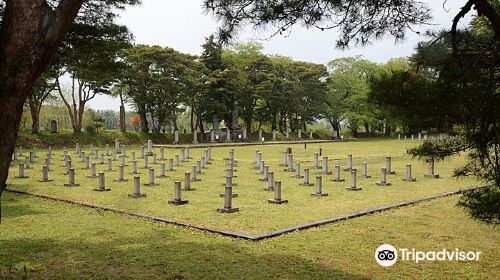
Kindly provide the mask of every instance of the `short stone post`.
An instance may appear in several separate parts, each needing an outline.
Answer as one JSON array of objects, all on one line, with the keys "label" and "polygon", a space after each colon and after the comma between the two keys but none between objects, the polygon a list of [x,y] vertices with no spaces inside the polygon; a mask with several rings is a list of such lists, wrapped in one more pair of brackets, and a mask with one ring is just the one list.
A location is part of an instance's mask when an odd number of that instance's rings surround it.
[{"label": "short stone post", "polygon": [[185,149],[185,147],[182,147],[181,150],[180,158],[181,162],[185,162],[186,158]]},{"label": "short stone post", "polygon": [[105,183],[105,174],[104,172],[100,172],[99,175],[99,184],[98,188],[95,188],[94,191],[101,191],[99,192],[106,191],[111,191],[111,189],[110,188],[106,188]]},{"label": "short stone post", "polygon": [[385,168],[381,168],[381,174],[380,181],[376,183],[376,185],[381,186],[387,186],[391,185],[391,183],[387,182],[386,178],[387,173],[387,169],[384,167]]},{"label": "short stone post", "polygon": [[310,179],[310,170],[309,168],[305,168],[304,171],[304,182],[298,185],[305,186],[311,186],[315,184],[311,183],[309,177]]},{"label": "short stone post", "polygon": [[121,154],[126,157],[127,157],[127,151],[126,147],[128,146],[124,145],[121,145]]},{"label": "short stone post", "polygon": [[166,160],[165,159],[164,147],[162,147],[164,146],[160,147],[160,160],[162,161]]},{"label": "short stone post", "polygon": [[275,182],[274,191],[274,199],[270,199],[269,198],[268,203],[275,204],[281,204],[288,203],[288,200],[283,200],[282,198],[281,185],[281,181],[277,181]]},{"label": "short stone post", "polygon": [[299,179],[304,177],[301,175],[301,164],[300,162],[296,164],[295,175],[291,177],[295,178],[298,178]]},{"label": "short stone post", "polygon": [[119,139],[115,139],[115,146],[114,151],[118,152],[120,148],[120,143]]},{"label": "short stone post", "polygon": [[197,169],[196,165],[194,165],[192,166],[192,170],[191,174],[192,178],[191,181],[201,181],[201,179],[198,179],[197,176]]},{"label": "short stone post", "polygon": [[132,173],[130,173],[135,175],[137,174],[141,174],[138,171],[138,169],[137,160],[132,160]]},{"label": "short stone post", "polygon": [[260,161],[259,166],[259,172],[257,173],[262,174],[264,171],[265,161],[261,160],[263,161]]},{"label": "short stone post", "polygon": [[65,171],[64,175],[68,175],[69,173],[70,168],[72,168],[72,162],[70,158],[67,158],[65,167]]},{"label": "short stone post", "polygon": [[71,187],[80,186],[80,184],[75,183],[75,170],[74,168],[70,168],[69,173],[69,180],[67,184],[64,184],[64,186]]},{"label": "short stone post", "polygon": [[120,159],[121,162],[120,163],[121,165],[126,166],[127,166],[126,161],[126,156],[123,154],[121,154]]},{"label": "short stone post", "polygon": [[264,165],[263,170],[263,177],[260,179],[258,180],[263,181],[267,181],[268,179],[269,166],[268,165]]},{"label": "short stone post", "polygon": [[177,153],[175,156],[175,166],[178,167],[180,166],[180,161],[179,156]]},{"label": "short stone post", "polygon": [[323,159],[322,170],[322,174],[325,175],[330,175],[333,173],[329,171],[328,164],[328,157],[324,156]]},{"label": "short stone post", "polygon": [[346,180],[344,179],[342,179],[341,176],[341,170],[340,165],[336,165],[334,166],[335,168],[335,178],[332,178],[331,181],[338,182],[342,182]]},{"label": "short stone post", "polygon": [[196,172],[200,174],[202,173],[201,166],[201,162],[199,159],[196,163]]},{"label": "short stone post", "polygon": [[112,161],[113,160],[109,159],[108,158],[107,167],[106,171],[111,172],[109,171],[113,171],[112,166]]},{"label": "short stone post", "polygon": [[156,154],[153,154],[152,157],[152,164],[155,165],[157,164],[157,158]]},{"label": "short stone post", "polygon": [[43,165],[42,168],[42,180],[38,180],[38,182],[49,182],[54,181],[49,179],[49,169],[47,165]]},{"label": "short stone post", "polygon": [[190,155],[190,148],[188,147],[186,147],[186,159],[192,159],[192,157]]},{"label": "short stone post", "polygon": [[283,171],[294,172],[295,172],[293,160],[293,154],[288,154],[287,167],[288,168]]},{"label": "short stone post", "polygon": [[318,169],[319,169],[319,155],[316,151],[314,154],[313,163],[313,168]]},{"label": "short stone post", "polygon": [[104,165],[105,163],[104,154],[101,154],[100,156],[100,160],[99,164]]},{"label": "short stone post", "polygon": [[90,158],[89,156],[85,156],[85,163],[84,168],[81,169],[87,170],[90,169]]},{"label": "short stone post", "polygon": [[313,196],[320,196],[318,197],[324,196],[328,196],[328,194],[323,192],[322,189],[322,177],[321,175],[317,175],[316,178],[316,188],[315,193],[310,194]]},{"label": "short stone post", "polygon": [[302,134],[301,129],[298,129],[298,139],[302,139]]},{"label": "short stone post", "polygon": [[143,146],[141,146],[140,151],[140,157],[142,160],[145,156],[145,147]]},{"label": "short stone post", "polygon": [[110,156],[110,148],[109,144],[106,144],[105,146],[106,156]]},{"label": "short stone post", "polygon": [[[232,181],[233,177],[231,176],[225,176],[226,180],[225,184],[222,184],[226,187],[230,187],[232,188],[234,184],[233,183]],[[232,193],[232,197],[234,198],[238,197],[238,194],[233,192]],[[221,193],[220,196],[220,197],[224,197],[225,195],[225,193]]]},{"label": "short stone post", "polygon": [[181,182],[179,181],[175,181],[174,184],[174,188],[175,196],[173,200],[169,200],[168,203],[168,204],[175,205],[180,205],[187,204],[188,202],[188,200],[183,200],[181,196]]},{"label": "short stone post", "polygon": [[347,190],[355,191],[359,191],[363,189],[359,187],[357,187],[357,171],[356,169],[352,169],[351,174],[351,185],[350,187],[346,187]]},{"label": "short stone post", "polygon": [[94,162],[92,162],[91,165],[91,175],[89,176],[86,177],[88,178],[97,178],[97,164]]},{"label": "short stone post", "polygon": [[29,156],[25,156],[25,163],[24,161],[25,167],[23,168],[28,169],[32,169],[30,162],[30,158]]},{"label": "short stone post", "polygon": [[411,164],[406,164],[406,178],[403,179],[403,181],[411,182],[415,182],[416,180],[416,178],[412,177],[412,168]]},{"label": "short stone post", "polygon": [[154,168],[149,168],[149,183],[143,184],[146,186],[157,186],[160,184],[155,183],[155,181]]},{"label": "short stone post", "polygon": [[138,176],[134,176],[134,193],[132,194],[128,194],[128,197],[131,198],[141,198],[146,197],[146,194],[142,194],[140,191],[140,177]]},{"label": "short stone post", "polygon": [[368,171],[366,170],[368,170],[367,166],[367,162],[362,162],[361,176],[364,178],[370,178],[372,177],[368,175],[367,173]]},{"label": "short stone post", "polygon": [[119,165],[118,170],[118,178],[113,181],[116,182],[126,182],[129,180],[125,179],[124,178],[124,167],[123,165]]},{"label": "short stone post", "polygon": [[437,174],[435,174],[435,169],[434,171],[435,165],[434,159],[429,159],[428,162],[428,174],[423,175],[427,178],[439,178],[439,175]]},{"label": "short stone post", "polygon": [[388,156],[386,157],[385,158],[385,162],[386,166],[385,167],[387,171],[387,174],[395,174],[395,171],[392,170],[392,157]]},{"label": "short stone post", "polygon": [[14,177],[16,178],[20,178],[21,179],[25,178],[29,178],[29,177],[25,175],[25,165],[24,163],[20,163],[19,166],[19,171],[18,176]]},{"label": "short stone post", "polygon": [[191,191],[196,189],[192,188],[191,187],[191,175],[189,171],[186,171],[185,174],[185,186],[184,190],[187,191]]},{"label": "short stone post", "polygon": [[149,168],[148,163],[148,158],[146,155],[143,159],[143,167],[141,168],[146,169],[148,169]]},{"label": "short stone post", "polygon": [[348,154],[347,165],[347,169],[346,167],[345,171],[352,171],[353,169],[353,159],[352,154]]},{"label": "short stone post", "polygon": [[233,208],[232,205],[232,200],[233,196],[232,191],[232,187],[228,186],[225,186],[224,201],[224,207],[222,208],[217,209],[218,212],[223,213],[234,213],[239,211],[239,208]]},{"label": "short stone post", "polygon": [[273,129],[272,132],[272,141],[276,141],[277,140],[276,137],[276,130]]},{"label": "short stone post", "polygon": [[147,143],[147,156],[149,156],[153,155],[152,140],[148,140]]},{"label": "short stone post", "polygon": [[166,174],[166,164],[165,162],[161,162],[160,165],[160,175],[159,173],[158,178],[167,178],[168,176]]},{"label": "short stone post", "polygon": [[269,171],[268,174],[268,183],[266,188],[263,189],[266,191],[273,191],[274,189],[274,173],[273,171]]},{"label": "short stone post", "polygon": [[169,171],[174,171],[174,163],[172,158],[170,158],[169,161]]}]

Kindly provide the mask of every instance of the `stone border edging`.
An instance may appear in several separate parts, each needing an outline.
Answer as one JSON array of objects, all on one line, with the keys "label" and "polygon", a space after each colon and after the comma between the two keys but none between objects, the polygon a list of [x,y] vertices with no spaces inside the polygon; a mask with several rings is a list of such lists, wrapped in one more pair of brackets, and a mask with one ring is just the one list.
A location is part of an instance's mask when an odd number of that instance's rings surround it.
[{"label": "stone border edging", "polygon": [[337,217],[323,219],[301,225],[293,226],[272,232],[259,234],[251,234],[213,229],[191,224],[180,222],[164,217],[151,216],[146,214],[137,213],[81,202],[76,202],[68,199],[51,197],[51,196],[40,194],[35,194],[19,190],[5,189],[5,191],[12,193],[31,196],[48,200],[67,203],[75,205],[87,207],[93,209],[107,211],[128,216],[149,220],[154,222],[158,222],[202,231],[227,237],[235,238],[239,238],[252,241],[259,241],[279,236],[285,234],[293,232],[321,226],[327,224],[334,223],[346,220],[389,210],[417,204],[423,202],[459,194],[468,191],[485,188],[488,186],[479,186],[462,189],[424,197],[414,200],[406,201],[375,208],[371,208],[357,212]]}]

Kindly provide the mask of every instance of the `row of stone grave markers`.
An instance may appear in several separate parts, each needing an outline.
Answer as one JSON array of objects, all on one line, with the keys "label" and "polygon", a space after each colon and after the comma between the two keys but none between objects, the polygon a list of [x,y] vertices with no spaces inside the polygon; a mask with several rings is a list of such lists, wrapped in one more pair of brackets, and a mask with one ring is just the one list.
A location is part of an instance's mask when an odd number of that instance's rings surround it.
[{"label": "row of stone grave markers", "polygon": [[[237,184],[233,182],[235,175],[237,163],[234,152],[234,148],[230,148],[228,158],[223,159],[227,161],[227,165],[224,187],[224,193],[220,195],[224,200],[224,207],[216,210],[223,213],[233,213],[240,210],[232,207],[232,199],[238,197],[231,188]],[[276,180],[274,172],[266,165],[261,152],[257,149],[255,166],[263,176],[261,181],[267,181],[266,191],[274,191],[274,198],[267,201],[277,205],[289,202],[281,198],[281,182]],[[105,172],[97,172],[97,162],[92,162],[89,167],[90,156],[100,160],[100,164],[105,164],[103,153],[99,158],[98,148],[90,144],[88,155],[76,144],[76,154],[81,158],[84,165],[83,169],[90,169],[90,178],[99,178],[99,184],[95,191],[109,191],[105,184]],[[200,180],[196,175],[201,173],[211,161],[211,148],[206,148],[201,158],[192,167],[192,172],[185,171],[185,191],[192,191],[191,182]],[[292,177],[305,180],[299,185],[308,186],[314,185],[309,182],[310,168],[304,168],[304,175],[301,174],[302,167],[300,162],[294,164],[293,154],[285,152],[283,165],[286,171],[293,173]],[[319,167],[319,157],[322,153],[321,147],[319,153],[314,153],[313,167],[321,170],[316,176],[316,191],[310,195],[321,196],[326,196],[322,189],[323,183],[323,176],[332,175],[328,168],[329,161],[327,156],[323,156],[322,167]],[[120,164],[117,169],[118,177],[114,182],[127,182],[124,178],[124,168],[126,164],[127,151],[125,145],[118,145],[113,151],[113,158],[108,158],[106,171],[112,171],[112,161],[117,160],[116,154],[120,153]],[[141,155],[143,159],[143,168],[149,171],[149,182],[143,185],[148,186],[156,186],[154,168],[149,166],[149,158],[152,158],[153,164],[157,164],[156,154],[152,148],[152,142],[148,141],[147,152],[141,146]],[[64,147],[62,156],[64,163],[64,174],[68,176],[68,183],[63,185],[70,187],[80,186],[75,180],[75,172],[70,153]],[[140,190],[140,179],[135,152],[131,152],[132,172],[134,176],[134,193],[128,196],[132,198],[146,197]],[[349,154],[346,171],[351,172],[351,185],[345,189],[352,190],[362,190],[357,184],[357,170],[352,167],[352,155]],[[36,159],[36,150],[32,150],[23,162],[19,164],[19,178],[26,178],[25,168],[30,166]],[[381,177],[377,185],[390,185],[386,178],[387,174],[394,174],[391,164],[391,157],[385,157],[386,166],[381,169]],[[49,173],[53,154],[50,146],[42,170],[42,182],[50,182]],[[174,205],[181,205],[189,202],[181,198],[181,182],[177,180],[174,184],[175,198],[168,203]],[[181,148],[181,156],[175,154],[175,166],[180,166],[180,162],[186,161],[189,156],[189,147]],[[340,164],[335,164],[335,177],[330,181],[341,182],[345,180],[340,177]],[[411,173],[411,165],[407,165],[407,174],[404,180],[412,182],[416,180]],[[160,165],[160,174],[158,178],[166,178],[166,163],[162,161]],[[440,175],[434,174],[434,162],[430,160],[428,177],[436,178]],[[362,176],[366,178],[370,177],[367,173],[367,162],[362,162]],[[174,170],[174,158],[169,158],[169,170]],[[160,147],[160,157],[164,156],[164,150]],[[17,152],[17,157],[23,153],[21,148]]]},{"label": "row of stone grave markers", "polygon": [[438,140],[442,140],[446,137],[445,136],[441,134],[437,136],[434,136],[422,135],[422,133],[418,133],[417,137],[413,134],[409,135],[404,135],[398,134],[398,140],[402,140],[402,138],[405,140],[412,139],[410,140],[415,140],[415,138],[419,141],[423,141],[432,140],[430,141]]},{"label": "row of stone grave markers", "polygon": [[[385,167],[381,168],[380,181],[376,182],[376,185],[383,186],[392,185],[387,182],[387,175],[389,174],[393,175],[396,171],[392,170],[392,158],[388,156],[385,159]],[[357,171],[353,166],[352,154],[348,154],[346,171],[351,172],[351,186],[346,189],[351,190],[362,190],[358,188],[356,183]],[[318,153],[314,153],[313,163],[313,167],[317,169],[321,169],[319,175],[332,175],[328,167],[329,160],[327,156],[323,156],[322,167],[319,166],[319,158]],[[286,151],[284,151],[284,161],[282,165],[287,167],[284,171],[294,172],[293,166],[293,154],[290,154]],[[428,172],[424,177],[433,178],[439,178],[439,174],[435,174],[434,165],[434,160],[427,161],[429,165]],[[406,177],[402,180],[409,182],[414,182],[417,180],[412,175],[411,164],[406,164]],[[340,166],[337,162],[335,165],[335,177],[330,180],[336,182],[346,181],[340,177]],[[362,162],[361,171],[361,176],[364,178],[372,178],[367,173],[367,162]],[[304,168],[304,183],[300,184],[306,186],[311,185],[309,182],[309,168]],[[303,178],[300,174],[301,163],[296,163],[295,178]]]},{"label": "row of stone grave markers", "polygon": [[[210,142],[212,143],[217,142],[221,140],[219,134],[217,134],[215,130],[211,129],[210,132]],[[238,134],[237,139],[246,141],[248,139],[247,134],[247,128],[243,126],[241,134]],[[193,132],[193,139],[192,144],[199,144],[199,138],[198,136],[199,132],[197,128]],[[228,129],[225,136],[225,142],[232,142],[233,137],[232,132]],[[258,137],[259,141],[265,141],[265,138],[263,137],[263,133],[262,129],[258,129]],[[179,135],[178,131],[174,131],[174,144],[179,144]],[[297,135],[297,139],[302,139],[302,130],[298,128]],[[272,141],[277,141],[276,134],[276,130],[272,130]],[[290,132],[287,130],[285,133],[285,139],[290,141]],[[309,140],[314,140],[312,130],[309,134]]]},{"label": "row of stone grave markers", "polygon": [[[235,184],[231,181],[236,177],[234,174],[237,162],[234,158],[234,149],[230,149],[226,172],[225,192],[220,195],[224,198],[224,207],[216,210],[222,213],[234,213],[240,209],[232,207],[232,199],[239,196],[232,192],[232,188]],[[192,181],[201,181],[197,176],[212,162],[212,151],[210,147],[205,149],[202,157],[192,167],[192,172],[185,171],[185,186],[184,191],[191,191],[196,190],[190,186]],[[76,154],[81,157],[84,164],[84,169],[90,169],[90,173],[89,178],[99,178],[99,184],[95,191],[112,191],[106,185],[105,172],[100,172],[97,176],[97,163],[93,162],[89,164],[89,156],[86,156],[84,151],[76,144],[75,146]],[[153,164],[156,164],[156,155],[152,149],[152,143],[148,141],[147,153],[143,153],[145,148],[141,147],[141,157],[143,157],[143,169],[149,169],[149,182],[142,185],[146,186],[158,186],[159,184],[155,182],[154,168],[148,166],[148,158],[153,157]],[[68,182],[63,185],[67,187],[76,187],[81,185],[75,181],[76,173],[72,163],[71,155],[65,147],[62,155],[64,163],[65,175],[68,175]],[[135,157],[135,152],[132,152],[132,173],[134,176],[133,193],[127,196],[131,198],[142,198],[147,196],[141,192],[140,173],[137,167],[137,161]],[[123,145],[116,145],[113,153],[119,152],[121,162],[118,168],[118,178],[113,182],[127,182],[128,180],[124,178],[124,168],[126,166],[126,147]],[[175,205],[180,205],[187,204],[188,200],[183,199],[181,193],[181,181],[174,181],[174,198],[168,201],[168,204]],[[42,178],[41,182],[52,182],[49,178],[49,171],[53,154],[50,146],[42,170]],[[181,148],[181,157],[175,155],[176,161],[174,166],[179,166],[179,161],[183,162],[189,158],[189,147]],[[89,145],[89,155],[94,155],[104,163],[103,154],[98,158],[99,152],[93,145]],[[160,174],[157,178],[163,178],[167,177],[166,172],[165,162],[160,162]],[[25,167],[25,163],[19,164],[19,174],[18,178],[29,178],[24,174]],[[33,162],[36,155],[35,149],[30,154],[28,164]],[[113,159],[109,158],[108,161],[107,171],[112,170],[112,163]],[[174,170],[173,159],[169,159],[169,170]],[[160,153],[163,158],[163,147],[160,147]],[[22,149],[19,149],[17,155],[22,153]]]},{"label": "row of stone grave markers", "polygon": [[[310,175],[310,168],[304,168],[304,176],[301,175],[301,163],[293,164],[293,154],[289,153],[289,151],[283,151],[284,158],[283,162],[281,165],[285,167],[284,171],[295,172],[294,178],[304,178],[304,182],[299,185],[305,186],[313,186],[309,179]],[[256,150],[256,155],[255,166],[263,176],[262,180],[268,180],[268,186],[263,190],[273,190],[274,186],[274,173],[269,170],[269,166],[265,165],[265,162],[262,158],[262,153],[258,150]],[[316,192],[311,195],[323,196],[322,187],[322,176],[332,175],[328,167],[329,159],[324,155],[322,163],[321,170],[316,177]],[[387,180],[387,174],[395,174],[395,172],[392,168],[392,157],[385,157],[385,167],[381,168],[380,181],[376,182],[376,185],[383,186],[387,186],[392,185]],[[351,173],[351,185],[345,188],[348,190],[358,191],[363,189],[357,186],[357,169],[353,168],[352,154],[348,154],[347,167],[345,170]],[[406,177],[402,180],[409,182],[415,182],[417,179],[412,176],[411,165],[407,163],[406,168]],[[339,164],[335,164],[335,177],[331,179],[331,181],[338,182],[346,181],[341,178],[341,169]],[[439,178],[439,175],[434,173],[434,160],[429,160],[429,173],[424,175],[425,177],[434,178]],[[367,162],[362,162],[362,177],[367,178],[372,178],[367,173]],[[315,152],[313,162],[314,168],[319,169],[319,158],[318,153]],[[320,154],[322,154],[322,148],[320,147]],[[278,191],[281,197],[281,190]]]}]

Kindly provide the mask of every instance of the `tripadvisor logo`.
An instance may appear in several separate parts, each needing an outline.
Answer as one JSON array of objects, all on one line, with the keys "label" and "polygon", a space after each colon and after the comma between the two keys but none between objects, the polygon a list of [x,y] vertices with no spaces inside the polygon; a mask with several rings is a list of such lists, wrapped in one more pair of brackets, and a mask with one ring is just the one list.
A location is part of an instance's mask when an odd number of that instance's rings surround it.
[{"label": "tripadvisor logo", "polygon": [[439,251],[431,251],[425,252],[414,249],[403,248],[397,249],[393,246],[389,244],[383,244],[376,249],[375,254],[375,259],[378,264],[382,266],[387,267],[394,265],[399,258],[402,261],[411,261],[417,263],[421,261],[479,261],[481,252],[467,251],[461,251],[457,248],[454,250],[443,249]]}]

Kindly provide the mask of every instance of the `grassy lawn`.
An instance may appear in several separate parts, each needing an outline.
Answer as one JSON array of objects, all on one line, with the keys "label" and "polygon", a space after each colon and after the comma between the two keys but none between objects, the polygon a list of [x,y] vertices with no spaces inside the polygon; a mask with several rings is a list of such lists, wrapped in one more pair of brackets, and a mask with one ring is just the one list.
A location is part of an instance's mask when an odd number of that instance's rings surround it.
[{"label": "grassy lawn", "polygon": [[[288,145],[268,145],[237,147],[234,154],[238,162],[234,190],[240,197],[233,199],[233,205],[240,208],[240,212],[232,214],[220,214],[215,210],[223,206],[223,199],[218,196],[223,191],[226,163],[223,158],[228,157],[229,147],[212,148],[213,163],[198,176],[202,181],[191,183],[197,191],[183,192],[183,198],[188,199],[189,204],[181,206],[169,206],[166,202],[174,197],[173,180],[184,181],[184,171],[191,171],[193,165],[202,155],[204,149],[191,149],[192,159],[176,168],[176,172],[167,172],[169,178],[156,180],[162,185],[158,187],[142,187],[142,191],[147,194],[147,199],[130,199],[126,196],[133,191],[133,186],[130,166],[126,167],[125,172],[128,182],[122,183],[111,182],[117,177],[117,171],[106,173],[107,184],[113,191],[103,193],[91,191],[99,185],[97,179],[88,179],[89,170],[80,170],[84,163],[74,154],[73,160],[77,174],[77,182],[82,186],[73,188],[62,187],[68,180],[64,173],[61,150],[55,150],[54,164],[50,176],[54,181],[50,183],[39,183],[45,150],[38,150],[39,158],[33,169],[27,171],[28,179],[17,179],[12,175],[17,175],[17,165],[12,166],[9,181],[9,188],[110,207],[118,209],[170,218],[174,220],[216,229],[257,234],[314,221],[324,218],[338,216],[392,203],[420,198],[425,196],[477,185],[473,179],[459,180],[451,178],[452,170],[464,163],[465,157],[455,157],[451,160],[436,164],[436,172],[441,175],[441,179],[428,179],[423,176],[427,169],[426,163],[413,160],[405,153],[407,148],[417,145],[418,141],[377,140],[336,143],[308,144],[305,150],[303,144],[290,145],[293,150],[295,164],[302,161],[302,166],[311,168],[311,181],[314,182],[317,171],[312,169],[313,154],[323,147],[323,154],[330,157],[330,171],[337,159],[343,170],[346,166],[347,153],[353,153],[354,165],[358,170],[358,185],[364,189],[358,193],[345,190],[350,184],[350,173],[342,171],[342,175],[347,182],[338,183],[328,180],[334,176],[323,177],[323,191],[329,193],[328,197],[313,197],[314,187],[305,187],[299,186],[303,179],[290,178],[294,173],[285,172],[280,164],[283,160],[282,152]],[[282,182],[283,198],[289,200],[289,204],[279,205],[269,204],[267,200],[273,197],[273,193],[262,190],[267,184],[258,180],[261,176],[252,166],[256,149],[261,150],[266,163],[275,174],[275,179]],[[384,156],[393,156],[393,168],[398,173],[387,177],[392,186],[380,187],[374,184],[379,180],[380,168],[384,166]],[[403,181],[406,163],[411,163],[417,182],[411,183]],[[360,178],[361,161],[368,161],[370,179]],[[166,149],[166,158],[172,157],[180,150],[174,149]],[[141,170],[141,182],[146,183],[148,176],[146,170]],[[134,149],[139,156],[138,147],[128,147],[128,156]],[[98,165],[98,171],[104,171],[107,165]],[[154,167],[157,175],[159,171],[159,163]],[[120,162],[116,160],[113,164],[115,169]],[[142,167],[142,160],[138,159],[138,166]],[[72,146],[69,152],[74,153]]]},{"label": "grassy lawn", "polygon": [[[0,228],[0,278],[51,279],[158,279],[384,279],[499,279],[500,231],[496,228],[469,219],[462,209],[455,207],[457,196],[432,201],[313,229],[289,234],[260,242],[254,242],[222,237],[193,230],[154,223],[106,212],[9,193],[2,196],[3,218]],[[397,247],[415,248],[423,251],[459,248],[466,251],[482,251],[481,260],[476,262],[443,261],[439,262],[398,262],[390,268],[382,268],[374,260],[374,250],[382,243],[389,243]]]}]

